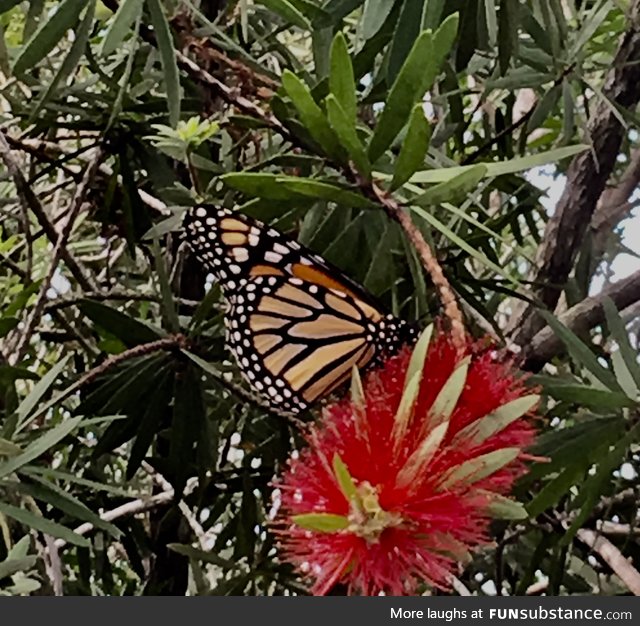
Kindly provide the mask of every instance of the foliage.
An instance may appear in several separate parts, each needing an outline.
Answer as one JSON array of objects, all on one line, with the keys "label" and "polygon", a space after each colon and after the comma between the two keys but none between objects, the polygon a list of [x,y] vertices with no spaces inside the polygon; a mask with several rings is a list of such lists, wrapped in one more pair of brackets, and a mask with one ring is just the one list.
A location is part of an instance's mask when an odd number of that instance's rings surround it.
[{"label": "foliage", "polygon": [[[272,480],[301,441],[297,425],[262,408],[240,382],[223,344],[222,297],[180,241],[183,208],[204,200],[241,210],[293,235],[360,282],[397,316],[426,325],[438,314],[439,299],[401,227],[385,214],[385,198],[403,207],[433,249],[463,304],[469,330],[478,337],[489,331],[505,341],[505,322],[518,302],[529,297],[528,277],[547,221],[544,196],[527,171],[545,164],[555,176],[590,145],[588,122],[594,107],[605,100],[627,129],[613,177],[617,181],[637,141],[637,114],[608,101],[602,87],[628,23],[623,3],[490,0],[264,0],[256,3],[161,0],[65,0],[48,2],[0,2],[2,123],[12,151],[1,147],[4,163],[17,162],[27,190],[9,167],[0,173],[0,338],[0,594],[305,594],[302,582],[280,562],[267,524],[272,514]],[[629,531],[609,538],[632,561],[640,558],[636,536],[638,416],[637,322],[606,301],[606,323],[573,331],[549,311],[544,318],[567,349],[528,381],[547,398],[529,473],[517,486],[516,494],[529,518],[495,523],[495,547],[476,553],[459,578],[472,593],[524,594],[535,582],[551,593],[626,593],[622,580],[579,539],[578,530],[615,522]],[[616,230],[602,253],[587,236],[563,293],[569,307],[587,298],[593,283],[625,249]]]}]

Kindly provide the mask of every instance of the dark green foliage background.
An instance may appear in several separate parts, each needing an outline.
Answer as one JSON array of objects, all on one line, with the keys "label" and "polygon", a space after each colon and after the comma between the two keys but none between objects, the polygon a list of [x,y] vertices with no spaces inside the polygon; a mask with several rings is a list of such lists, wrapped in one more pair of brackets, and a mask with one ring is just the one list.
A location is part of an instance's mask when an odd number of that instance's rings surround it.
[{"label": "dark green foliage background", "polygon": [[[627,2],[538,0],[261,0],[257,2],[40,0],[32,2],[0,1],[1,122],[13,159],[35,197],[26,196],[9,167],[0,171],[0,594],[305,594],[303,581],[277,559],[273,536],[267,532],[272,479],[300,442],[296,425],[263,409],[241,382],[224,348],[221,295],[181,241],[180,224],[185,208],[202,200],[240,209],[292,235],[363,284],[397,315],[426,325],[440,313],[440,303],[411,243],[372,195],[365,171],[371,165],[378,186],[401,179],[394,194],[433,249],[462,303],[469,331],[478,337],[490,331],[508,345],[507,321],[520,302],[538,304],[529,280],[547,218],[542,192],[525,172],[545,162],[554,175],[563,173],[580,144],[590,144],[589,115],[608,97],[602,90],[618,45],[629,26]],[[471,593],[626,594],[629,585],[581,540],[580,529],[599,529],[604,521],[623,525],[623,532],[607,536],[633,564],[640,556],[636,532],[638,417],[637,313],[606,302],[607,321],[569,330],[550,313],[545,320],[562,341],[550,364],[530,379],[544,391],[537,457],[515,494],[531,515],[526,521],[494,523],[495,543],[459,569],[459,579]],[[599,245],[592,230],[584,237],[571,276],[562,286],[569,307],[588,298],[594,276],[610,276],[612,262],[626,251],[615,223]],[[323,117],[328,93],[350,113],[348,62],[331,69],[331,44],[341,31],[354,67],[358,117],[354,141],[373,159],[363,168],[343,135]],[[417,67],[420,81],[431,71],[429,125],[419,115],[405,131],[419,88],[414,80],[392,92],[422,29],[440,32]],[[90,163],[98,163],[49,285],[53,243],[43,223],[63,229]],[[637,113],[611,105],[626,128],[611,180],[614,187],[634,153]],[[433,185],[452,178],[443,167],[493,162],[442,188]],[[442,23],[456,12],[460,22],[448,45]],[[295,98],[296,77],[311,89],[306,101]],[[305,116],[316,102],[324,122]],[[105,522],[99,515],[128,506]],[[395,126],[397,137],[380,137]],[[26,328],[29,341],[18,349]]]}]

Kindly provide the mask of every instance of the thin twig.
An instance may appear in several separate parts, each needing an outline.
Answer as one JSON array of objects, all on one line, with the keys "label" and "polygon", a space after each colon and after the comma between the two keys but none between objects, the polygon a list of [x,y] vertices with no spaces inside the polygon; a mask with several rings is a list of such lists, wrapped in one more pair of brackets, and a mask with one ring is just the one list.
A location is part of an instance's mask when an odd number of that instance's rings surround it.
[{"label": "thin twig", "polygon": [[13,352],[9,357],[9,363],[14,365],[21,360],[29,344],[32,335],[43,311],[52,279],[58,267],[60,259],[64,257],[64,251],[78,214],[83,204],[86,192],[92,181],[103,153],[99,150],[92,163],[88,166],[81,182],[78,186],[71,201],[66,221],[61,230],[51,255],[52,259],[48,273],[41,285],[36,302],[32,309],[30,314],[25,323],[24,328],[20,330],[20,336]]},{"label": "thin twig", "polygon": [[628,589],[636,596],[640,596],[640,573],[633,567],[616,546],[611,543],[608,539],[602,536],[595,531],[583,528],[578,530],[576,535],[578,539],[588,546],[602,558],[622,581],[626,584]]},{"label": "thin twig", "polygon": [[[133,515],[152,509],[163,504],[169,503],[173,498],[173,492],[164,492],[148,497],[142,497],[119,506],[113,509],[100,514],[100,518],[105,521],[109,522],[122,517]],[[73,529],[75,533],[81,535],[85,535],[92,531],[95,527],[92,523],[86,522]],[[66,541],[58,538],[55,542],[55,548],[61,549],[68,545]]]},{"label": "thin twig", "polygon": [[75,382],[57,395],[52,401],[45,404],[29,421],[30,422],[35,420],[42,416],[52,406],[58,404],[117,365],[128,360],[163,350],[171,350],[183,348],[186,344],[186,338],[182,335],[178,334],[151,342],[141,344],[118,354],[110,356],[104,362],[88,371]]},{"label": "thin twig", "polygon": [[394,199],[379,188],[376,184],[372,182],[371,189],[375,197],[382,205],[390,218],[399,223],[418,254],[424,268],[429,275],[439,295],[445,315],[449,323],[453,342],[460,354],[466,346],[466,336],[462,314],[452,288],[432,250],[420,231],[411,219],[410,215],[398,205]]},{"label": "thin twig", "polygon": [[[11,153],[11,149],[4,133],[0,131],[0,156],[12,177],[18,194],[35,216],[50,241],[55,244],[58,239],[58,233],[50,221],[41,203],[25,179],[18,164]],[[94,285],[79,263],[65,247],[61,251],[62,259],[80,286],[89,290],[95,289]]]}]

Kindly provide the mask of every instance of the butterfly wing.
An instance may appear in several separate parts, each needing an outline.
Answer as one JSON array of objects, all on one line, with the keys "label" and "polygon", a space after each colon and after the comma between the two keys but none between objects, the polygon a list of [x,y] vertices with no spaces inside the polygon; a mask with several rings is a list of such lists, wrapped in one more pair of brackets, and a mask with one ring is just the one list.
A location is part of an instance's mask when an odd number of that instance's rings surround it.
[{"label": "butterfly wing", "polygon": [[246,282],[229,297],[230,309],[227,319],[227,335],[228,343],[244,376],[278,410],[296,412],[331,392],[349,379],[353,365],[363,369],[393,344],[401,342],[402,327],[394,327],[394,318],[384,317],[366,303],[341,292],[323,287],[294,278],[278,276],[259,276]]},{"label": "butterfly wing", "polygon": [[255,389],[263,395],[276,410],[295,413],[334,390],[349,379],[353,365],[363,369],[384,355],[395,352],[415,335],[413,328],[391,315],[385,315],[365,290],[323,259],[277,231],[252,218],[210,205],[201,205],[187,212],[184,225],[189,244],[204,265],[222,285],[229,307],[225,320],[228,344],[243,374]]},{"label": "butterfly wing", "polygon": [[359,285],[350,279],[340,270],[292,239],[259,221],[239,213],[211,205],[200,205],[189,210],[185,218],[184,227],[190,245],[198,257],[221,285],[229,290],[235,289],[239,280],[252,278],[263,275],[270,276],[291,276],[326,288],[339,290],[374,307],[378,306],[372,297]]}]

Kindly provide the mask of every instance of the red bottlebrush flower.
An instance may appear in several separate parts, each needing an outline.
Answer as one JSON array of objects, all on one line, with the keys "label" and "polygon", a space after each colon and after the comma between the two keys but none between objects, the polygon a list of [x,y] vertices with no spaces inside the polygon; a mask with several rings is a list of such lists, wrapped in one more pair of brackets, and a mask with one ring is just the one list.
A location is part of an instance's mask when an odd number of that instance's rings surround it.
[{"label": "red bottlebrush flower", "polygon": [[363,384],[354,371],[351,397],[325,407],[320,420],[306,432],[308,447],[289,463],[288,469],[275,485],[280,491],[280,505],[274,523],[283,558],[296,566],[311,582],[311,593],[325,595],[338,581],[347,585],[350,593],[400,595],[413,595],[423,582],[447,590],[455,565],[469,557],[469,550],[488,542],[487,528],[492,517],[525,517],[522,507],[506,497],[515,479],[526,471],[520,452],[533,441],[533,427],[523,417],[537,405],[538,396],[529,394],[509,363],[499,362],[485,345],[469,343],[462,358],[445,333],[430,342],[431,328],[425,331],[412,353],[407,348],[367,375]]}]

